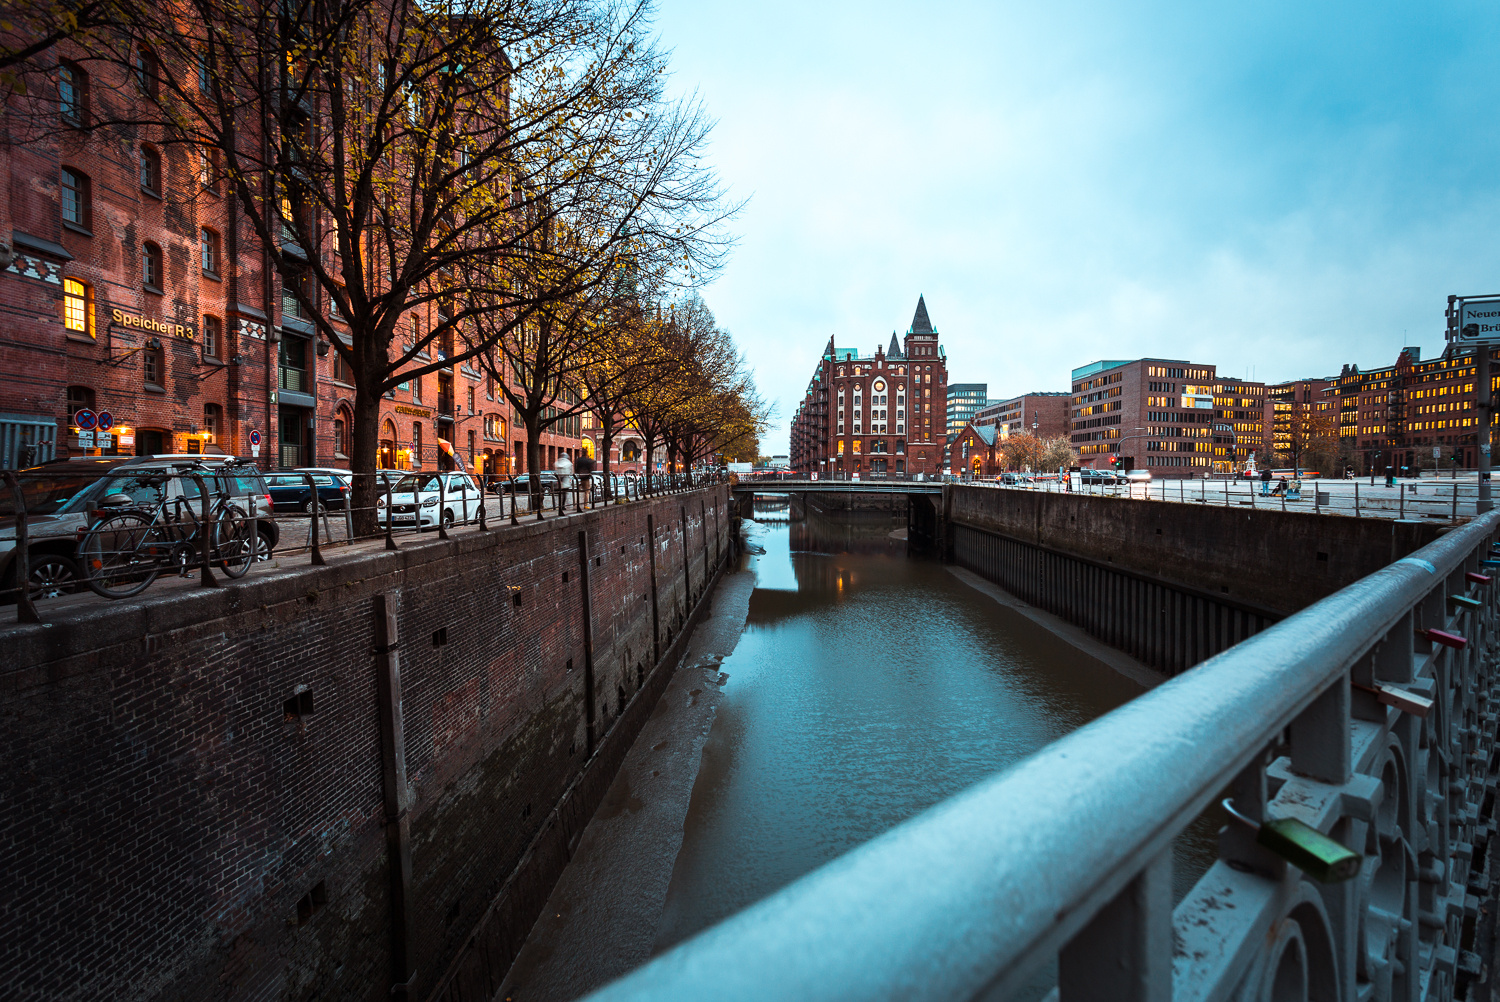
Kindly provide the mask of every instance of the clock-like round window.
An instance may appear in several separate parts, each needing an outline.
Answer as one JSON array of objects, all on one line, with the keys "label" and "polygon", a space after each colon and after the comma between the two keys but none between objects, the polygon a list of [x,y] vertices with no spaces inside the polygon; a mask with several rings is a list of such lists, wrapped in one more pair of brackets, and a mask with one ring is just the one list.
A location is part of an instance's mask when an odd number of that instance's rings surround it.
[{"label": "clock-like round window", "polygon": [[873,383],[873,390],[876,392],[882,392],[885,388],[885,382],[881,379],[877,378]]}]

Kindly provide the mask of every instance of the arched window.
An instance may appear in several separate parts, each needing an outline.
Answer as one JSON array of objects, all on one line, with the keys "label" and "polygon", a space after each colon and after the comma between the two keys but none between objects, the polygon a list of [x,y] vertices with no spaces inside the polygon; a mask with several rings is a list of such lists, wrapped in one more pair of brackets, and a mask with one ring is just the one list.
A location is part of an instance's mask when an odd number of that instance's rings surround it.
[{"label": "arched window", "polygon": [[140,180],[140,185],[143,191],[159,197],[161,193],[161,163],[159,153],[150,147],[142,145],[140,152],[140,162],[139,166]]},{"label": "arched window", "polygon": [[391,419],[386,419],[382,425],[378,451],[378,467],[384,469],[395,469],[395,454],[396,429]]},{"label": "arched window", "polygon": [[90,184],[87,175],[71,167],[63,167],[60,171],[60,204],[62,221],[66,225],[87,229],[91,224]]},{"label": "arched window", "polygon": [[64,120],[70,125],[81,126],[85,124],[88,95],[87,74],[74,64],[64,61],[59,68],[59,110]]},{"label": "arched window", "polygon": [[162,256],[160,248],[157,244],[148,241],[142,244],[141,259],[141,274],[143,285],[152,291],[161,292],[162,274]]},{"label": "arched window", "polygon": [[335,452],[339,458],[347,458],[352,452],[350,436],[352,425],[352,415],[347,408],[341,407],[336,410],[333,425]]},{"label": "arched window", "polygon": [[73,278],[65,278],[63,282],[63,315],[65,330],[70,334],[94,337],[92,317],[92,288],[85,283]]}]

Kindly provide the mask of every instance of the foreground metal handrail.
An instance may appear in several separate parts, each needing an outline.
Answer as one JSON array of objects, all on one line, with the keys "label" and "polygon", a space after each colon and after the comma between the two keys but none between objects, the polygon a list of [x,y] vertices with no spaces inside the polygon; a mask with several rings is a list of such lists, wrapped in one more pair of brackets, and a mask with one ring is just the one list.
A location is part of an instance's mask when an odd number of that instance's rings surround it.
[{"label": "foreground metal handrail", "polygon": [[[1495,597],[1500,585],[1479,573],[1500,524],[1500,513],[1489,513],[1045,747],[1026,760],[862,846],[588,997],[595,1000],[930,999],[1005,998],[1056,957],[1061,1001],[1278,998],[1271,985],[1309,984],[1308,997],[1354,999],[1358,982],[1379,998],[1450,998],[1467,959],[1459,951],[1479,809],[1493,785]],[[1221,857],[1173,913],[1170,886],[1170,841],[1228,788],[1249,817],[1296,817],[1364,853],[1364,874],[1347,884],[1318,885],[1232,828],[1221,837]],[[1421,719],[1371,695],[1383,685],[1437,701]]]}]

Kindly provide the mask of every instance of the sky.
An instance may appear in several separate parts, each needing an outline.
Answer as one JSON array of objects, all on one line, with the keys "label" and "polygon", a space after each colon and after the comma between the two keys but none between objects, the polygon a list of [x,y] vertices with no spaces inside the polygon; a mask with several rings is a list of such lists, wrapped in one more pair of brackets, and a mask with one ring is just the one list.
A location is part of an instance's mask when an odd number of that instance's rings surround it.
[{"label": "sky", "polygon": [[1500,3],[1476,2],[1206,4],[1199,2],[796,3],[659,0],[654,29],[671,54],[671,91],[700,101],[716,123],[707,157],[731,191],[749,202],[733,225],[739,246],[703,296],[742,349],[776,415],[762,452],[786,453],[788,427],[827,340],[868,353],[908,327],[920,293],[947,349],[950,382],[988,382],[990,399],[1069,388],[1069,370],[1102,358],[1166,357],[1216,364],[1221,373],[1272,382],[1390,364],[1404,343],[1440,353],[1446,295],[1500,293],[1500,76],[1493,61],[1500,32]]}]

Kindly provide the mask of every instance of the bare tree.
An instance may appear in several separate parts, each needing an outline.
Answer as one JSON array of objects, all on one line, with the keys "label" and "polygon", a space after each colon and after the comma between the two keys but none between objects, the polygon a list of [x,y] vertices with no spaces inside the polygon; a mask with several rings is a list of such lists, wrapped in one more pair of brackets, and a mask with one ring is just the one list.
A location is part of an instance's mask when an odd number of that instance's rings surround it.
[{"label": "bare tree", "polygon": [[[149,130],[155,142],[184,144],[206,158],[204,172],[224,178],[280,281],[282,326],[300,324],[328,341],[348,368],[355,388],[351,465],[357,474],[375,470],[381,396],[402,382],[469,360],[493,361],[512,332],[553,332],[573,321],[575,310],[624,252],[670,257],[680,272],[710,272],[728,243],[716,235],[722,194],[700,157],[708,126],[696,108],[668,105],[660,87],[666,58],[649,43],[649,0],[234,0],[182,0],[174,6],[137,12],[130,29],[137,45],[156,52],[149,114],[117,109],[108,123]],[[373,478],[356,477],[354,500],[363,532],[373,528]],[[526,377],[553,396],[563,391],[563,372],[531,368]],[[513,402],[511,373],[495,372]]]}]

